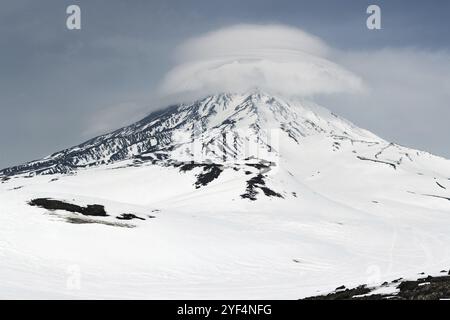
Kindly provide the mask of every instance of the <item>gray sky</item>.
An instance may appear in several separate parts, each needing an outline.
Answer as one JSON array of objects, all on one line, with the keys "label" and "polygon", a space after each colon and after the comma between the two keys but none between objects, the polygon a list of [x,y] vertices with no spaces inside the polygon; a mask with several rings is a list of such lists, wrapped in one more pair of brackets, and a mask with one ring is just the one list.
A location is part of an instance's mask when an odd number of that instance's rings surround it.
[{"label": "gray sky", "polygon": [[[70,1],[56,0],[2,0],[0,7],[0,168],[42,157],[53,152],[79,143],[93,136],[137,120],[148,112],[160,106],[161,102],[155,100],[153,92],[161,79],[173,64],[171,57],[175,47],[186,39],[209,31],[239,23],[277,23],[299,28],[318,37],[335,50],[334,60],[361,76],[372,92],[365,96],[328,96],[321,99],[323,105],[365,128],[389,140],[450,158],[450,58],[450,18],[450,1],[413,1],[317,0],[303,1],[257,0],[221,1],[131,0],[127,1],[101,0]],[[66,29],[66,7],[71,4],[79,4],[82,11],[82,31],[70,31]],[[382,12],[382,30],[371,31],[366,28],[366,7],[372,3],[380,5]]]}]

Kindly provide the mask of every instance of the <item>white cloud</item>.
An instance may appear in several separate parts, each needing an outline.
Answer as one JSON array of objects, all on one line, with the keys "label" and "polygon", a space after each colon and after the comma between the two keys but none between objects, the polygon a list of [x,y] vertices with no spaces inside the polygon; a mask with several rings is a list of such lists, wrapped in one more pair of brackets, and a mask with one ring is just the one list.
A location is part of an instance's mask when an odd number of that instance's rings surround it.
[{"label": "white cloud", "polygon": [[133,123],[142,119],[148,114],[148,105],[142,100],[137,101],[128,101],[99,108],[88,115],[90,116],[85,119],[85,128],[81,135],[86,139],[95,136],[107,133],[111,131]]},{"label": "white cloud", "polygon": [[450,151],[448,140],[450,133],[450,128],[448,124],[450,117],[450,51],[433,51],[415,48],[385,48],[371,51],[350,51],[333,53],[334,60],[356,72],[363,80],[368,89],[362,93],[347,95],[333,95],[319,97],[318,102],[359,125],[376,133],[391,141],[449,157]]},{"label": "white cloud", "polygon": [[380,108],[411,110],[416,109],[430,109],[437,108],[443,104],[448,105],[450,98],[450,53],[445,51],[438,51],[434,52],[412,48],[386,48],[379,50],[354,52],[335,53],[335,60],[355,71],[360,76],[369,88],[362,97],[369,98],[368,102],[376,103]]},{"label": "white cloud", "polygon": [[[148,100],[152,110],[177,102],[194,100],[218,92],[242,92],[258,87],[271,93],[293,96],[312,96],[319,103],[361,126],[389,140],[449,157],[450,153],[448,146],[450,110],[450,51],[432,51],[414,48],[389,48],[367,51],[346,50],[340,51],[331,48],[319,39],[298,29],[277,25],[238,25],[205,34],[186,41],[177,48],[175,54],[175,66],[167,74],[160,87],[159,96],[155,94]],[[130,116],[139,108],[125,104],[98,113],[88,132],[103,132],[109,128],[114,129],[119,125],[125,124],[122,119],[136,119]],[[121,115],[111,118],[111,113]]]},{"label": "white cloud", "polygon": [[243,92],[256,88],[273,93],[291,96],[308,96],[344,92],[359,92],[363,87],[360,79],[349,71],[327,59],[330,49],[319,39],[299,29],[278,25],[238,25],[216,31],[188,40],[177,48],[175,55],[177,64],[166,76],[160,88],[162,95],[173,96],[189,100],[220,92]]}]

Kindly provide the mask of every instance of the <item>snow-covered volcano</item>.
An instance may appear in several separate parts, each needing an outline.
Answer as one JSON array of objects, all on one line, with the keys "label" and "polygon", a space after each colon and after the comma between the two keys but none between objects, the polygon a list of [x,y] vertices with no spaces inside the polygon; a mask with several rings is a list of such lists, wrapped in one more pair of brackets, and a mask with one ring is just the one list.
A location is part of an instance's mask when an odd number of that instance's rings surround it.
[{"label": "snow-covered volcano", "polygon": [[0,175],[28,175],[62,173],[72,173],[78,169],[132,159],[137,164],[148,161],[165,165],[181,162],[228,163],[245,162],[247,157],[268,160],[279,155],[279,137],[280,131],[299,146],[303,137],[318,135],[335,137],[338,141],[345,139],[381,141],[377,137],[366,131],[358,128],[317,105],[288,101],[256,91],[247,94],[223,94],[211,96],[193,103],[172,106],[164,110],[152,113],[141,121],[108,134],[97,137],[77,146],[53,154],[43,159],[0,171]]},{"label": "snow-covered volcano", "polygon": [[[374,283],[441,269],[450,265],[450,161],[429,154],[390,143],[312,103],[287,99],[254,91],[246,94],[223,94],[211,96],[193,103],[176,105],[155,113],[134,124],[41,159],[0,171],[0,296],[5,297],[164,298],[297,298],[331,290],[343,284]],[[94,217],[65,210],[48,210],[38,205],[29,205],[33,199],[52,199],[81,207],[94,204],[104,206],[106,215]]]}]

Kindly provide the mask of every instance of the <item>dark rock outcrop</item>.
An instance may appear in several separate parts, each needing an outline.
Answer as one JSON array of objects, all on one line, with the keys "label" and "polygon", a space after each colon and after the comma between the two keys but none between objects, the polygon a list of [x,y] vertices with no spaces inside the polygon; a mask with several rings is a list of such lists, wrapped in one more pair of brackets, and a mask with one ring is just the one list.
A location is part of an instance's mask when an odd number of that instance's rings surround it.
[{"label": "dark rock outcrop", "polygon": [[38,198],[30,201],[28,205],[44,208],[48,210],[62,210],[75,213],[79,213],[83,215],[90,216],[108,216],[105,211],[104,206],[96,204],[88,205],[84,207],[66,202],[47,198]]}]

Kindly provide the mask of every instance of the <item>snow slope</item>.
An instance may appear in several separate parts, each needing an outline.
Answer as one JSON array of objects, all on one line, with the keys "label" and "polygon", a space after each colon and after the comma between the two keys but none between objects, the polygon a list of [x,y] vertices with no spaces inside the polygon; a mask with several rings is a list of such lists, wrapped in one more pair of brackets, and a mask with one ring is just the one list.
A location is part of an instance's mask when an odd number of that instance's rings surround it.
[{"label": "snow slope", "polygon": [[[349,287],[365,283],[375,284],[401,277],[413,277],[422,271],[430,273],[448,267],[450,263],[450,161],[432,155],[387,142],[316,105],[303,101],[291,101],[257,91],[246,94],[227,94],[212,96],[190,104],[178,105],[151,115],[137,123],[34,162],[0,171],[0,298],[230,298],[237,299],[280,298],[295,299],[329,291],[343,284]],[[88,217],[60,210],[50,211],[27,204],[34,198],[52,198],[80,205],[95,204],[105,205],[109,217]],[[143,219],[117,220],[122,213],[131,213]]]}]

